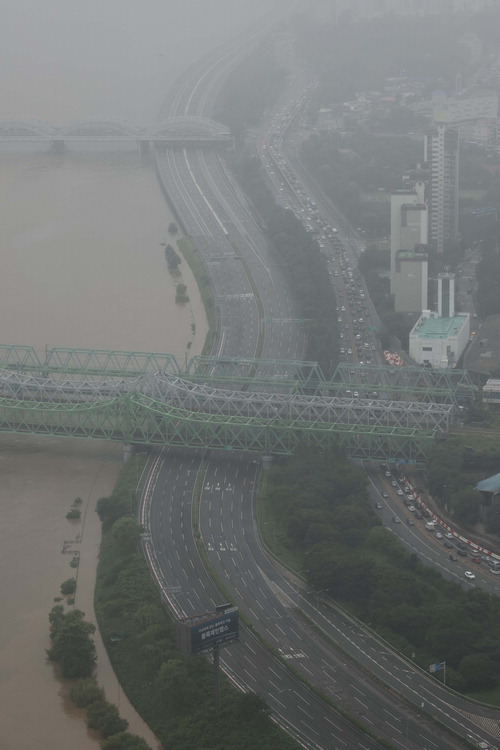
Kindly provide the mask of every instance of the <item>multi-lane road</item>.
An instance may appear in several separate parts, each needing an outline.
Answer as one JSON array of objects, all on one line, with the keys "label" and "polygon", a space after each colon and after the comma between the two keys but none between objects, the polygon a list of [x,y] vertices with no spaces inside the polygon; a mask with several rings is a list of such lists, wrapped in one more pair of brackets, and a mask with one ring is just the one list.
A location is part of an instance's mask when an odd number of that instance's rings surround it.
[{"label": "multi-lane road", "polygon": [[[460,696],[452,696],[334,605],[324,603],[320,593],[308,592],[301,581],[283,572],[262,549],[252,508],[260,469],[248,456],[225,454],[186,455],[167,450],[152,458],[142,517],[150,535],[144,546],[167,603],[178,617],[208,611],[228,597],[239,606],[246,623],[239,642],[223,650],[222,661],[227,674],[240,688],[261,693],[268,701],[277,720],[306,748],[378,748],[377,736],[396,748],[426,748],[430,750],[463,747],[462,739],[496,736],[495,712],[470,707]],[[215,291],[220,330],[215,353],[230,356],[301,360],[305,342],[281,268],[274,265],[266,244],[239,189],[232,183],[216,153],[195,149],[158,152],[157,163],[160,177],[184,225],[203,257]],[[163,109],[168,116],[210,115],[212,99],[232,67],[256,43],[257,31],[246,45],[229,46],[191,70],[181,80]],[[346,265],[353,249],[344,249],[334,236],[331,245],[332,260],[346,293],[355,269],[341,266],[344,251]],[[355,325],[351,309],[345,332],[355,362],[359,358]],[[356,718],[371,735],[358,731],[334,706]],[[316,211],[317,201],[307,192],[306,206]],[[304,188],[290,180],[295,197]],[[324,701],[308,685],[322,691]],[[455,736],[444,730],[440,724],[450,727]]]}]

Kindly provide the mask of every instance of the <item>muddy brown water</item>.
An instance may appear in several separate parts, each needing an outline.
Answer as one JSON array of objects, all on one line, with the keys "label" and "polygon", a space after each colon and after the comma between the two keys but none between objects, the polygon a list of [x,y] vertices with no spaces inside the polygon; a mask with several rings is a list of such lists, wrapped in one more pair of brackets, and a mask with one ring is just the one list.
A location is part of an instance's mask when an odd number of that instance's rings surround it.
[{"label": "muddy brown water", "polygon": [[[0,342],[32,345],[42,357],[45,345],[174,353],[179,362],[201,351],[207,326],[196,284],[186,263],[182,264],[182,280],[188,287],[189,305],[175,305],[175,280],[168,274],[161,244],[172,217],[158,188],[154,174],[134,153],[91,156],[69,155],[61,161],[40,154],[1,156],[0,186],[8,196],[3,226],[2,273],[0,281],[0,310],[5,329]],[[0,705],[1,709],[0,750],[84,750],[100,747],[97,735],[86,729],[83,712],[73,707],[67,695],[68,687],[45,657],[48,640],[48,616],[61,582],[72,576],[71,555],[63,553],[64,543],[81,553],[76,604],[93,621],[93,594],[100,535],[98,518],[94,511],[97,498],[110,493],[122,463],[122,446],[103,442],[0,435]],[[98,680],[130,725],[129,729],[157,748],[158,742],[128,702],[116,680],[97,632]],[[85,523],[69,522],[64,516],[77,495],[84,499]],[[75,193],[80,197],[78,211],[74,203]],[[110,220],[117,224],[110,234]]]}]

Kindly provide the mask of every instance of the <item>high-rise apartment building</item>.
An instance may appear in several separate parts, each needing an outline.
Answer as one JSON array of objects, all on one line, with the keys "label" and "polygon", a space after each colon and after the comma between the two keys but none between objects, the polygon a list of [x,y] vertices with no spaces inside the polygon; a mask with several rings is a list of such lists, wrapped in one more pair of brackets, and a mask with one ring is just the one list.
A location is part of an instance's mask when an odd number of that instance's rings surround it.
[{"label": "high-rise apartment building", "polygon": [[429,180],[427,188],[427,202],[429,213],[429,234],[428,241],[431,251],[440,254],[455,244],[458,239],[459,151],[459,136],[457,130],[443,125],[437,125],[428,131],[425,141],[425,159],[429,172]]}]

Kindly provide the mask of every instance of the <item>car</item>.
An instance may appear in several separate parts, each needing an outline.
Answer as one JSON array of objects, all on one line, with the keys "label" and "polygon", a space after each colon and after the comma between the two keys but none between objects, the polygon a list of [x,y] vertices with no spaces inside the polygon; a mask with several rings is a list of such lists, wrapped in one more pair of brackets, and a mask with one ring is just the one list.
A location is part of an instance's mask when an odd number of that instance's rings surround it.
[{"label": "car", "polygon": [[417,512],[416,511],[416,510],[415,506],[411,505],[409,505],[408,508],[409,511],[413,513]]},{"label": "car", "polygon": [[450,561],[458,562],[458,557],[454,554],[452,554],[450,553],[448,557]]},{"label": "car", "polygon": [[387,470],[386,472],[385,470],[385,476],[390,478],[391,476],[391,472]]},{"label": "car", "polygon": [[376,504],[376,508],[378,509],[382,509],[383,507],[382,503],[378,502]]},{"label": "car", "polygon": [[382,497],[384,498],[388,498],[389,496],[387,492],[382,492]]},{"label": "car", "polygon": [[476,564],[480,564],[481,560],[480,556],[478,555],[472,555],[471,558],[471,562],[475,563]]},{"label": "car", "polygon": [[461,548],[457,548],[457,552],[459,556],[466,557],[467,555],[467,551]]},{"label": "car", "polygon": [[403,494],[403,491],[400,489],[397,490],[397,495],[399,496],[403,496],[404,492]]},{"label": "car", "polygon": [[444,545],[445,547],[449,549],[453,549],[453,545],[449,540],[445,540]]},{"label": "car", "polygon": [[407,519],[407,523],[410,527],[411,526],[415,525],[414,519],[410,517],[408,518]]},{"label": "car", "polygon": [[394,517],[393,515],[392,520],[392,522],[396,524],[397,524],[401,523],[401,519],[400,521],[399,517]]},{"label": "car", "polygon": [[452,533],[448,532],[447,532],[443,535],[448,539],[452,539],[454,538]]},{"label": "car", "polygon": [[436,532],[436,538],[438,539],[442,539],[443,537],[443,536],[440,532]]},{"label": "car", "polygon": [[465,577],[469,580],[475,580],[475,575],[473,572],[469,571],[465,571],[464,574]]},{"label": "car", "polygon": [[393,480],[392,479],[391,484],[393,487],[397,487],[397,481]]}]

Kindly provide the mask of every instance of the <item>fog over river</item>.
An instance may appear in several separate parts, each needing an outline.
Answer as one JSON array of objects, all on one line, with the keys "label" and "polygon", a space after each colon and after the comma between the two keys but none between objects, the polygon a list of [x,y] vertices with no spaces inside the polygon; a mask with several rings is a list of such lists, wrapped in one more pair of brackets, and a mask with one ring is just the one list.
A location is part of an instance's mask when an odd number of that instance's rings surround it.
[{"label": "fog over river", "polygon": [[[161,195],[152,166],[142,162],[136,150],[76,149],[63,155],[48,154],[39,144],[19,153],[0,149],[0,344],[30,345],[41,352],[53,346],[172,352],[180,359],[200,351],[206,330],[202,308],[189,270],[181,266],[191,305],[174,305],[175,284],[167,271],[162,245],[171,216]],[[121,464],[121,446],[94,442],[0,436],[0,593],[3,611],[0,620],[0,750],[86,750],[100,745],[65,698],[65,689],[43,656],[48,643],[48,613],[62,581],[71,576],[70,556],[62,554],[63,543],[83,533],[77,604],[92,618],[93,575],[100,534],[94,511],[96,498],[109,493]],[[155,123],[168,88],[185,67],[270,7],[267,1],[207,0],[43,0],[2,0],[0,7],[0,119],[37,118],[59,126],[89,117],[114,116],[145,126]],[[141,725],[131,712],[102,655],[97,676],[105,684],[109,697],[131,721],[131,731],[142,733]],[[87,511],[85,524],[73,525],[63,517],[76,496],[83,497]]]}]

